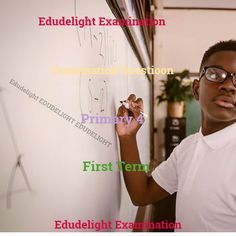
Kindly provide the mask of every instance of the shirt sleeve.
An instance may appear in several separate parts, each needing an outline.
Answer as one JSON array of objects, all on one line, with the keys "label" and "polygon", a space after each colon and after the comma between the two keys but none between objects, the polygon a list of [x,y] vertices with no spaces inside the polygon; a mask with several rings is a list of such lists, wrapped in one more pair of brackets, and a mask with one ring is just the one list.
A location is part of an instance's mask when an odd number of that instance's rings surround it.
[{"label": "shirt sleeve", "polygon": [[177,151],[178,147],[176,147],[173,151],[169,158],[165,161],[164,161],[158,166],[155,169],[152,173],[152,176],[153,178],[157,183],[159,185],[169,193],[172,194],[177,191],[178,187],[177,165]]}]

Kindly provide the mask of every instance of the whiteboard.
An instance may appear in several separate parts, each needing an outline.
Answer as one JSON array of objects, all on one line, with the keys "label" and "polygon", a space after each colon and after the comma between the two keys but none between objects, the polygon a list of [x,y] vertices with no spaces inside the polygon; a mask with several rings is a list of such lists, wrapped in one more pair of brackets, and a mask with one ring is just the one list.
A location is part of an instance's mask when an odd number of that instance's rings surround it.
[{"label": "whiteboard", "polygon": [[[38,27],[38,16],[70,17],[76,14],[80,17],[86,16],[93,17],[105,16],[109,18],[114,18],[105,1],[90,0],[86,1],[78,0],[44,0],[40,1],[32,0],[1,0],[0,14],[1,38],[0,50],[1,72],[0,85],[1,89],[0,124],[1,139],[0,144],[0,231],[61,231],[55,229],[55,220],[84,221],[88,220],[101,221],[114,221],[118,219],[131,222],[135,220],[136,208],[132,204],[125,188],[122,173],[115,169],[110,172],[83,172],[83,161],[87,160],[102,163],[112,162],[114,167],[119,158],[119,145],[113,124],[86,124],[87,127],[111,142],[109,147],[102,144],[39,102],[41,97],[77,121],[81,121],[81,113],[87,113],[98,115],[114,116],[120,104],[119,100],[127,98],[130,93],[134,93],[144,99],[145,113],[150,114],[149,106],[150,96],[150,83],[144,75],[106,74],[108,75],[62,74],[51,73],[53,68],[130,67],[140,67],[139,63],[134,54],[121,28],[117,27],[100,27],[96,26],[79,29],[75,27]],[[142,161],[148,163],[150,158],[150,122],[148,118],[139,132],[138,139]],[[25,88],[25,93],[9,82],[13,80]],[[27,94],[27,90],[38,97],[38,101]],[[96,229],[87,229],[84,231],[93,231]],[[107,229],[108,232],[116,229]]]}]

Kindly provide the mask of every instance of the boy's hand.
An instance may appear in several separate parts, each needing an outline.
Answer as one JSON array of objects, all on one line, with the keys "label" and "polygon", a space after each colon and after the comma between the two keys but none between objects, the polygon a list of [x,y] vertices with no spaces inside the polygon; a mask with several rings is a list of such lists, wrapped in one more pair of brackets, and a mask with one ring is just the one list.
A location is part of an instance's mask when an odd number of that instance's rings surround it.
[{"label": "boy's hand", "polygon": [[130,107],[129,110],[127,109],[122,105],[119,107],[117,116],[122,117],[120,116],[125,117],[131,116],[133,117],[131,122],[128,126],[128,122],[127,124],[126,119],[124,119],[124,123],[116,124],[116,130],[119,137],[128,136],[132,136],[136,135],[137,132],[141,126],[144,121],[144,119],[140,113],[141,112],[143,111],[143,100],[140,98],[139,97],[136,101],[136,96],[133,94],[132,94],[128,97],[129,107]]}]

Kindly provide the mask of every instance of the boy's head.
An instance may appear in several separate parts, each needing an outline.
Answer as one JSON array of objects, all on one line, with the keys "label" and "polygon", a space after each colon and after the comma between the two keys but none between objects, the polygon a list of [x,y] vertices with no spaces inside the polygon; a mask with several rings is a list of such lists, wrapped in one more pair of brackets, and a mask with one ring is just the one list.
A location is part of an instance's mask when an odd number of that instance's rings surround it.
[{"label": "boy's head", "polygon": [[200,69],[200,79],[194,81],[193,86],[193,90],[195,98],[199,101],[201,109],[202,115],[202,123],[206,125],[217,125],[221,123],[225,124],[226,126],[235,122],[236,120],[236,40],[230,40],[228,41],[224,41],[217,43],[209,48],[204,54],[201,64]]},{"label": "boy's head", "polygon": [[217,52],[224,51],[236,51],[236,40],[231,40],[227,41],[221,41],[213,45],[207,50],[205,52],[202,59],[200,67],[200,74],[202,69],[203,68],[210,56]]}]

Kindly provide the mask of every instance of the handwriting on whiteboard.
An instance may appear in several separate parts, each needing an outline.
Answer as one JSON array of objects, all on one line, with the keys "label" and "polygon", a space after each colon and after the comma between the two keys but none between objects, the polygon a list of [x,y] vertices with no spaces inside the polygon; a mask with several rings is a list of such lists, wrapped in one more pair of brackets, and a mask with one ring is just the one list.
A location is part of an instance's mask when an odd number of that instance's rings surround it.
[{"label": "handwriting on whiteboard", "polygon": [[[76,27],[76,31],[79,44],[80,47],[82,47],[89,42],[90,46],[103,61],[103,65],[105,66],[109,66],[116,62],[117,60],[117,44],[116,44],[114,39],[110,33],[109,32],[108,28],[102,27],[96,27],[89,26],[88,28],[84,28],[82,29],[77,26]],[[74,10],[75,18],[78,14],[77,9],[77,0],[74,0]]]}]

